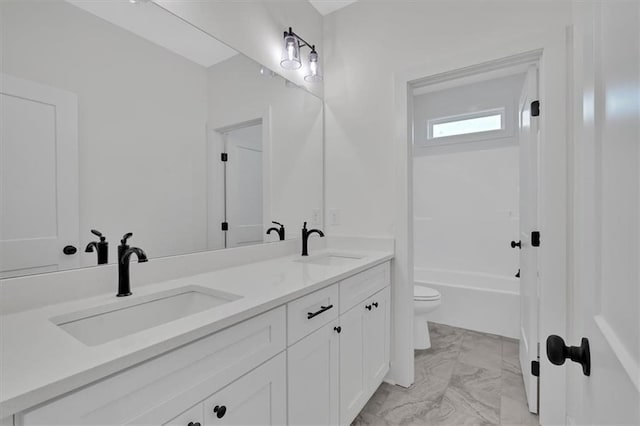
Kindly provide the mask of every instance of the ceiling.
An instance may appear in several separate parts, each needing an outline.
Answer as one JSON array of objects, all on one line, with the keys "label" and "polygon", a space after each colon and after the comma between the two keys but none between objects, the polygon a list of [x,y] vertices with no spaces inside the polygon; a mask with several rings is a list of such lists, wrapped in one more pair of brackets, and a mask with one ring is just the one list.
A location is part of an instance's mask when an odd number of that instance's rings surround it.
[{"label": "ceiling", "polygon": [[345,7],[357,1],[358,0],[309,0],[310,2],[323,16]]},{"label": "ceiling", "polygon": [[211,36],[171,14],[159,6],[149,1],[140,1],[133,3],[126,1],[66,0],[67,2],[141,37],[151,42],[163,47],[204,67],[208,67],[225,60],[237,54],[237,52]]}]

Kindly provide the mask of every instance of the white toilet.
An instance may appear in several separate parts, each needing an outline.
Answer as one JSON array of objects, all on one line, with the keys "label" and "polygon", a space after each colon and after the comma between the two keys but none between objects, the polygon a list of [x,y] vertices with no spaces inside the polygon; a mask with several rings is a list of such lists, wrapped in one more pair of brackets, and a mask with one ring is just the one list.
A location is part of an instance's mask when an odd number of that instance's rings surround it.
[{"label": "white toilet", "polygon": [[441,295],[437,290],[426,287],[414,285],[414,348],[420,350],[429,349],[431,345],[427,319],[427,314],[436,309],[441,303]]}]

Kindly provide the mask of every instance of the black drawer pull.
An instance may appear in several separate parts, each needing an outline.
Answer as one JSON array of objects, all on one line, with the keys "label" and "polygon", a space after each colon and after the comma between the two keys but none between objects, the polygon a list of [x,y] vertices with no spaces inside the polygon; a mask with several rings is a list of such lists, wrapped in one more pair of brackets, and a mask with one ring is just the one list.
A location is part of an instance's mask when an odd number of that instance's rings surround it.
[{"label": "black drawer pull", "polygon": [[377,308],[378,308],[379,305],[378,302],[373,302],[372,305]]},{"label": "black drawer pull", "polygon": [[307,319],[311,319],[318,315],[319,315],[328,310],[334,307],[333,306],[331,303],[331,305],[325,306],[321,306],[321,309],[315,312],[308,312],[307,315]]},{"label": "black drawer pull", "polygon": [[227,410],[226,406],[222,405],[223,406],[218,406],[216,405],[213,410],[213,411],[219,419],[225,416]]}]

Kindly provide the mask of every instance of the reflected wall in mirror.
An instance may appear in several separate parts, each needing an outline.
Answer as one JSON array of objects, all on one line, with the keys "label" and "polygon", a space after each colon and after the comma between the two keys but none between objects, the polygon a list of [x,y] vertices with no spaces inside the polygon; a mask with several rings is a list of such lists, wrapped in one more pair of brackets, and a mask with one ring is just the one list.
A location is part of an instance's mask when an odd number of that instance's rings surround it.
[{"label": "reflected wall in mirror", "polygon": [[101,240],[89,230],[98,229],[109,242],[108,261],[115,264],[119,241],[125,232],[133,232],[130,244],[143,248],[151,258],[279,240],[278,233],[265,234],[275,220],[287,226],[287,238],[296,238],[303,221],[319,223],[323,197],[323,101],[150,2],[54,0],[46,1],[0,1],[2,48],[0,100],[1,123],[0,158],[0,278],[95,265],[98,258],[95,245],[86,253],[89,242]]}]

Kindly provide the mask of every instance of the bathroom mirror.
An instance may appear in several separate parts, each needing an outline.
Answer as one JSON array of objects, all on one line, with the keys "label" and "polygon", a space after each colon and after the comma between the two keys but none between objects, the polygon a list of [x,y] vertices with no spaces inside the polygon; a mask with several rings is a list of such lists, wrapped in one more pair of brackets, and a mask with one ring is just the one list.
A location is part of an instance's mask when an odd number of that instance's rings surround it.
[{"label": "bathroom mirror", "polygon": [[323,101],[149,1],[21,0],[0,2],[1,35],[0,248],[0,278],[97,265],[98,253],[84,251],[90,242],[101,240],[89,231],[98,230],[109,241],[108,264],[117,262],[117,247],[124,233],[133,232],[129,244],[142,248],[152,258],[277,241],[279,232],[266,233],[274,220],[286,226],[286,238],[298,237],[303,221],[321,227],[323,183]]}]

